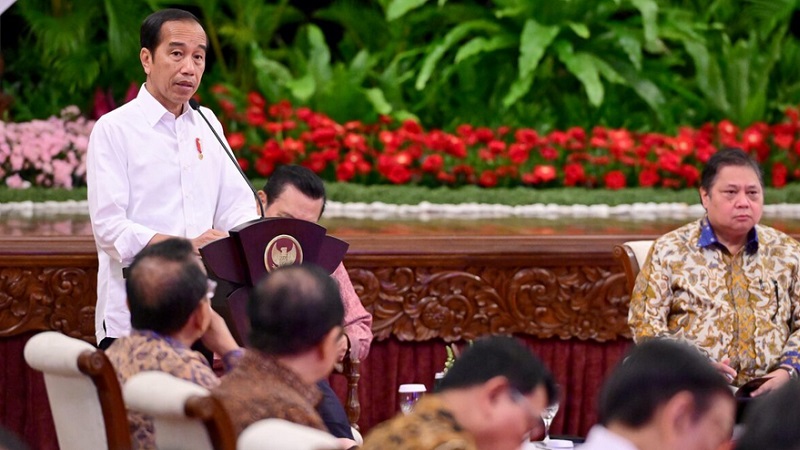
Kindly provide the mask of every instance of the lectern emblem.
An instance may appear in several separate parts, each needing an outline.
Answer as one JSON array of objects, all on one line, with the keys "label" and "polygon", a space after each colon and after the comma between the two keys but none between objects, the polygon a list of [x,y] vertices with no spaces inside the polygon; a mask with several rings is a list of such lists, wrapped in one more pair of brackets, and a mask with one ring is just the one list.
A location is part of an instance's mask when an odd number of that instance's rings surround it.
[{"label": "lectern emblem", "polygon": [[303,251],[298,241],[292,236],[283,234],[275,237],[269,242],[264,251],[264,264],[267,271],[270,272],[278,267],[296,264],[302,264],[303,260]]}]

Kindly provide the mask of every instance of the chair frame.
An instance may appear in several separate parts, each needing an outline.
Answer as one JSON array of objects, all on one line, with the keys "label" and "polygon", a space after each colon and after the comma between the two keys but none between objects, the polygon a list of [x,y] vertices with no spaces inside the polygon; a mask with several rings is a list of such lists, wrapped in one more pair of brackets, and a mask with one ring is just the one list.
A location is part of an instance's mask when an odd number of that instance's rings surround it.
[{"label": "chair frame", "polygon": [[219,400],[211,394],[204,396],[192,396],[187,399],[184,405],[184,411],[187,417],[201,421],[204,425],[206,429],[213,448],[217,450],[236,450],[236,438],[237,434],[230,418]]},{"label": "chair frame", "polygon": [[636,256],[629,246],[623,243],[621,244],[614,245],[613,250],[613,257],[621,263],[626,279],[626,285],[628,292],[632,292],[635,284],[635,281],[640,269]]},{"label": "chair frame", "polygon": [[109,449],[116,450],[128,450],[132,449],[130,430],[120,384],[112,364],[104,352],[99,349],[95,351],[86,351],[80,354],[77,361],[78,369],[90,378],[97,389],[98,397],[103,415],[106,434]]}]

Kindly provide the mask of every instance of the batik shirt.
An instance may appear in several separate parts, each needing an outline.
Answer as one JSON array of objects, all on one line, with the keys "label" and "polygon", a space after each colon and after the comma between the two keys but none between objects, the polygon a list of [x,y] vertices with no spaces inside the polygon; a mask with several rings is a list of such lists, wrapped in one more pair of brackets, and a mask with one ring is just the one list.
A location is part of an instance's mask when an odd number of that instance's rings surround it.
[{"label": "batik shirt", "polygon": [[213,390],[213,394],[220,400],[228,413],[238,434],[242,432],[247,426],[261,419],[273,418],[282,419],[328,432],[324,423],[315,408],[322,396],[316,385],[303,382],[297,374],[274,358],[257,351],[250,349],[237,365],[223,380],[219,387]]},{"label": "batik shirt", "polygon": [[789,236],[770,227],[759,225],[752,230],[742,251],[734,256],[718,241],[707,217],[666,234],[655,241],[649,256],[637,278],[630,302],[629,321],[636,343],[650,337],[664,336],[689,341],[714,361],[730,358],[730,366],[739,373],[733,384],[739,386],[753,378],[762,376],[784,364],[800,368],[800,244]]},{"label": "batik shirt", "polygon": [[[130,336],[115,340],[105,352],[114,367],[121,385],[137,373],[145,371],[161,371],[210,389],[217,386],[220,381],[203,355],[191,349],[175,339],[150,331],[134,330]],[[154,427],[151,417],[135,412],[129,412],[128,416],[133,446],[135,450],[146,450],[155,449]],[[236,350],[223,356],[223,362],[227,371],[242,355],[241,350]]]},{"label": "batik shirt", "polygon": [[399,415],[387,422],[376,427],[366,436],[362,450],[388,450],[393,449],[416,450],[477,450],[474,440],[457,422],[442,400],[432,394],[423,397],[414,407],[411,413],[407,415]]}]

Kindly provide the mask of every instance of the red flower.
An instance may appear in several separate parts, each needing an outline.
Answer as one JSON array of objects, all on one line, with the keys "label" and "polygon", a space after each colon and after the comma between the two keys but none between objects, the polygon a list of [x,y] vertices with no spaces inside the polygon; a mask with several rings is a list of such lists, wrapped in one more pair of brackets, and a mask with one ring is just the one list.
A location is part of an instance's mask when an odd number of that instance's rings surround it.
[{"label": "red flower", "polygon": [[438,154],[433,154],[428,156],[427,156],[423,162],[421,167],[423,171],[431,173],[436,173],[440,171],[443,166],[443,157]]},{"label": "red flower", "polygon": [[660,178],[656,170],[651,169],[647,169],[642,171],[639,175],[639,185],[642,187],[651,187],[655,186],[658,182]]},{"label": "red flower", "polygon": [[339,164],[336,170],[336,177],[338,181],[342,182],[346,182],[351,180],[355,175],[356,171],[355,164],[349,161],[344,161],[343,163]]},{"label": "red flower", "polygon": [[776,162],[772,167],[772,186],[776,188],[781,188],[785,186],[787,182],[788,170],[786,166],[780,162]]},{"label": "red flower", "polygon": [[263,157],[256,160],[255,169],[258,174],[265,177],[270,175],[274,170],[274,164],[269,160]]},{"label": "red flower", "polygon": [[583,166],[579,164],[575,163],[567,163],[564,168],[565,177],[564,184],[567,186],[575,186],[585,181],[585,171]]},{"label": "red flower", "polygon": [[251,91],[247,96],[249,105],[257,107],[262,110],[266,105],[266,101],[260,93]]},{"label": "red flower", "polygon": [[558,151],[554,147],[550,146],[542,146],[539,151],[540,155],[546,160],[550,161],[554,160],[558,158]]},{"label": "red flower", "polygon": [[508,157],[512,163],[520,165],[524,163],[528,160],[529,156],[529,148],[522,144],[518,143],[514,143],[509,146]]},{"label": "red flower", "polygon": [[622,172],[618,170],[614,170],[607,173],[604,177],[604,183],[606,187],[612,190],[615,190],[623,188],[626,186],[626,181],[625,176]]},{"label": "red flower", "polygon": [[537,183],[546,183],[556,179],[557,173],[555,167],[551,165],[538,165],[533,168],[534,181]]},{"label": "red flower", "polygon": [[490,170],[484,170],[481,174],[478,181],[479,185],[486,188],[496,186],[498,180],[497,175],[494,171]]},{"label": "red flower", "polygon": [[231,133],[227,138],[228,143],[232,150],[235,151],[239,150],[243,147],[246,142],[245,137],[243,133],[237,133]]},{"label": "red flower", "polygon": [[237,158],[237,162],[242,170],[242,171],[246,172],[248,171],[250,164],[248,159],[239,157],[241,158]]},{"label": "red flower", "polygon": [[256,106],[249,106],[246,111],[246,119],[248,124],[252,126],[260,126],[266,122],[266,117],[263,111],[263,109]]},{"label": "red flower", "polygon": [[494,155],[498,155],[502,153],[506,148],[506,143],[502,141],[496,140],[491,140],[488,144],[488,150]]},{"label": "red flower", "polygon": [[402,184],[407,183],[411,179],[412,175],[411,171],[407,168],[401,165],[396,164],[391,167],[386,175],[387,179],[391,182],[395,184]]},{"label": "red flower", "polygon": [[700,172],[698,168],[693,165],[685,164],[681,166],[681,173],[686,183],[686,187],[691,187],[696,186],[700,177]]}]

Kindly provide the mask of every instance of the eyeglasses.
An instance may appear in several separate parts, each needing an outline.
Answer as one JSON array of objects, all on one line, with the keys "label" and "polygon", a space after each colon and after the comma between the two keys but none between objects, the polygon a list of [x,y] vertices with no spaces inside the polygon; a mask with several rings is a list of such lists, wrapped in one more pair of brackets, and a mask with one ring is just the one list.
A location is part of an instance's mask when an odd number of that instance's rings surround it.
[{"label": "eyeglasses", "polygon": [[207,278],[207,287],[206,298],[210,301],[213,299],[218,283],[215,281],[209,278],[208,280]]},{"label": "eyeglasses", "polygon": [[536,431],[541,425],[541,418],[539,413],[535,409],[528,399],[517,389],[513,387],[509,387],[510,397],[514,403],[521,406],[529,417],[529,422],[531,425],[531,430]]}]

